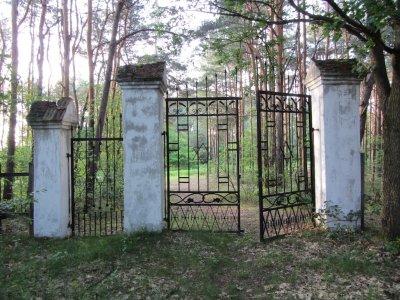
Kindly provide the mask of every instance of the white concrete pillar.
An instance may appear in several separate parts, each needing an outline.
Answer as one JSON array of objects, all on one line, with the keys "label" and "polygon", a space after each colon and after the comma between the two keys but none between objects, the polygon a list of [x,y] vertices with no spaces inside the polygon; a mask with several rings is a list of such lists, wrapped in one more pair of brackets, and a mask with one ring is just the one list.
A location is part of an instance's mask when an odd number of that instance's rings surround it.
[{"label": "white concrete pillar", "polygon": [[117,80],[122,90],[123,114],[124,177],[124,232],[129,233],[140,231],[161,231],[164,226],[164,175],[163,140],[162,133],[164,129],[164,103],[165,81],[165,62],[143,65],[130,65],[122,67],[118,70]]},{"label": "white concrete pillar", "polygon": [[312,64],[307,76],[306,83],[312,98],[312,125],[314,129],[315,186],[316,198],[316,211],[320,216],[319,220],[328,228],[334,229],[346,227],[356,228],[360,226],[361,207],[360,136],[359,106],[360,94],[359,89],[361,80],[353,71],[355,60],[328,60],[322,61],[316,60]]},{"label": "white concrete pillar", "polygon": [[63,98],[57,102],[39,101],[32,104],[28,117],[28,121],[33,130],[34,146],[33,156],[34,172],[33,194],[34,202],[33,228],[35,237],[52,237],[61,238],[69,236],[71,232],[69,227],[70,219],[69,198],[70,194],[69,177],[69,168],[67,154],[70,150],[71,127],[77,126],[78,122],[78,118],[75,106],[73,100],[69,98]]}]

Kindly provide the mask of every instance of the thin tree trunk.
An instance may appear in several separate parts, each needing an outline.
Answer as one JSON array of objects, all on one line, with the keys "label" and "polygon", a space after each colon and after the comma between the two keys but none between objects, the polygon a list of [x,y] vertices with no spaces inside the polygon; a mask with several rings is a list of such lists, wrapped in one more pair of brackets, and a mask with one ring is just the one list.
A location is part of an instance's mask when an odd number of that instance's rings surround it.
[{"label": "thin tree trunk", "polygon": [[[16,143],[15,142],[15,134],[16,122],[17,108],[18,86],[18,0],[12,0],[12,9],[11,13],[12,23],[12,34],[11,57],[11,86],[9,118],[9,127],[7,141],[7,152],[6,173],[13,173],[14,171],[15,163],[14,159]],[[11,199],[13,192],[13,177],[6,181],[3,193],[3,199]]]},{"label": "thin tree trunk", "polygon": [[89,126],[93,131],[95,125],[94,108],[94,99],[95,95],[94,84],[94,67],[93,56],[92,37],[93,19],[93,15],[92,0],[88,0],[88,4],[87,37],[87,45],[88,61],[89,81],[88,100],[89,122]]},{"label": "thin tree trunk", "polygon": [[[33,5],[31,9],[30,19],[29,24],[30,30],[29,28],[31,41],[30,42],[30,58],[29,65],[28,69],[29,69],[27,81],[28,89],[28,93],[32,95],[33,90],[34,86],[34,71],[35,51],[35,38],[36,36],[35,31],[36,27],[35,25],[36,17],[35,6]],[[23,132],[21,132],[21,135],[23,135]]]},{"label": "thin tree trunk", "polygon": [[69,22],[69,17],[68,0],[63,0],[62,5],[62,26],[63,44],[64,48],[63,55],[63,97],[69,97],[69,88],[70,82],[69,78],[70,60],[70,45]]},{"label": "thin tree trunk", "polygon": [[[284,48],[283,41],[284,37],[283,30],[283,25],[276,25],[276,32],[278,41],[277,44],[277,57],[278,73],[277,88],[278,92],[283,93],[284,91],[285,72],[284,71]],[[284,167],[283,152],[284,139],[283,120],[283,113],[276,113],[276,123],[277,127],[276,132],[276,147],[275,151],[276,155],[277,172],[282,175]],[[276,0],[276,11],[275,20],[278,21],[282,19],[283,15],[283,0]],[[282,106],[282,102],[277,101],[278,108]]]},{"label": "thin tree trunk", "polygon": [[[112,71],[113,67],[113,63],[116,47],[116,38],[118,30],[118,26],[122,10],[125,2],[124,0],[120,0],[117,5],[114,18],[110,43],[105,75],[104,85],[103,88],[99,113],[96,131],[96,137],[100,138],[102,134],[105,122],[106,113],[110,88]],[[98,150],[95,152],[98,153]]]},{"label": "thin tree trunk", "polygon": [[5,61],[5,56],[7,48],[4,31],[3,30],[1,22],[0,25],[0,35],[1,43],[0,62],[0,92],[3,92],[3,87],[4,79],[2,75],[3,73],[3,68]]},{"label": "thin tree trunk", "polygon": [[[303,32],[303,40],[302,44],[303,48],[302,55],[303,56],[302,61],[302,78],[305,79],[307,74],[307,30],[306,32],[307,27],[306,22],[302,22]],[[304,84],[303,83],[301,86],[301,93],[305,94],[306,92],[306,88]],[[303,0],[303,5],[305,5],[305,0]],[[305,18],[305,15],[302,15],[303,18]],[[304,79],[303,82],[304,83]]]},{"label": "thin tree trunk", "polygon": [[40,19],[39,26],[39,32],[38,34],[39,42],[37,58],[38,77],[37,84],[37,92],[40,99],[43,95],[43,74],[44,52],[44,41],[45,37],[44,28],[46,18],[47,6],[47,0],[41,0],[41,6],[42,6]]},{"label": "thin tree trunk", "polygon": [[[111,37],[109,47],[108,59],[107,60],[105,76],[102,95],[96,130],[96,138],[100,138],[102,136],[106,118],[107,107],[110,89],[111,79],[113,67],[113,63],[117,44],[116,42],[116,38],[118,31],[118,27],[121,14],[123,8],[126,0],[120,0],[117,5],[115,13],[114,18]],[[90,175],[88,179],[88,184],[89,196],[94,190],[95,175],[97,171],[97,163],[100,153],[100,148],[101,144],[98,140],[93,147],[93,159],[90,163],[89,169],[90,171]],[[94,199],[88,199],[90,204]]]},{"label": "thin tree trunk", "polygon": [[367,118],[367,115],[370,99],[374,84],[374,77],[372,73],[369,73],[363,81],[361,85],[360,92],[360,141],[362,144],[364,137]]}]

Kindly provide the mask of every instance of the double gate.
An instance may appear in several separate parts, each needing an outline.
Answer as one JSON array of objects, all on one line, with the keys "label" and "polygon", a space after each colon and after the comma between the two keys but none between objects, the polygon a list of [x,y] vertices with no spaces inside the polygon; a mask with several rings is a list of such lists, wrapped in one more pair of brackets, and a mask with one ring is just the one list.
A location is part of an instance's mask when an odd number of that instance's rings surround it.
[{"label": "double gate", "polygon": [[[168,228],[172,230],[199,230],[233,232],[241,232],[240,199],[240,130],[239,117],[240,97],[216,96],[197,97],[197,92],[195,97],[170,97],[166,99],[165,166],[166,178],[166,220]],[[311,98],[305,95],[259,91],[257,95],[257,142],[258,160],[259,230],[261,239],[276,237],[301,229],[313,223],[314,211],[313,158],[311,115]],[[123,232],[123,173],[121,119],[112,118],[106,125],[104,137],[96,138],[93,129],[88,128],[80,129],[71,140],[71,208],[71,227],[75,235],[103,235]]]},{"label": "double gate", "polygon": [[201,230],[235,232],[240,232],[240,185],[239,162],[239,131],[238,108],[241,98],[235,97],[178,97],[166,99],[166,164],[167,190],[166,194],[167,214],[166,218],[169,229],[180,230]]}]

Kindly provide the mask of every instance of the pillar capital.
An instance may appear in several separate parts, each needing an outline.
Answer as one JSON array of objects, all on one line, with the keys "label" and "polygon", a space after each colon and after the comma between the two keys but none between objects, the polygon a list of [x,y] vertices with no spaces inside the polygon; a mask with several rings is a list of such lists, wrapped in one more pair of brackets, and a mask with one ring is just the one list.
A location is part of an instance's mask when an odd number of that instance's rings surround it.
[{"label": "pillar capital", "polygon": [[322,85],[349,85],[354,84],[358,85],[362,80],[361,76],[355,71],[355,68],[357,63],[355,59],[340,59],[318,60],[314,59],[311,64],[309,69],[307,75],[305,82],[309,90],[315,89]]},{"label": "pillar capital", "polygon": [[116,79],[122,89],[159,89],[163,92],[167,91],[166,90],[166,62],[155,62],[157,63],[146,64],[126,65],[118,68]]},{"label": "pillar capital", "polygon": [[27,117],[28,123],[33,129],[42,129],[61,128],[70,129],[71,126],[74,127],[78,125],[78,119],[77,110],[75,106],[74,102],[71,98],[65,97],[56,102],[46,101],[37,101],[32,104],[29,113]]}]

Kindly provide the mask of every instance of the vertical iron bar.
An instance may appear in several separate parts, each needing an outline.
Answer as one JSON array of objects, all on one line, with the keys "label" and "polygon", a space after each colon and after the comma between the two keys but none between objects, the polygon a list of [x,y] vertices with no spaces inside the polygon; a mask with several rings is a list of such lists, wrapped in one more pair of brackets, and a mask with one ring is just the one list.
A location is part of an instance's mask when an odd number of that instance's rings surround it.
[{"label": "vertical iron bar", "polygon": [[[207,190],[209,190],[209,179],[210,174],[209,169],[210,151],[210,143],[209,139],[210,135],[209,128],[209,100],[206,99],[205,101],[206,107],[206,130],[207,146],[206,148],[207,152]],[[208,95],[208,79],[207,75],[205,79],[206,88],[206,92],[205,94],[207,99]]]},{"label": "vertical iron bar", "polygon": [[308,126],[306,125],[309,125],[308,120],[308,111],[307,113],[308,107],[308,102],[306,97],[304,97],[303,118],[303,132],[302,136],[303,142],[303,149],[304,155],[303,153],[304,159],[303,163],[304,181],[304,188],[305,190],[309,190],[309,182],[308,165],[308,161],[307,140],[307,136],[310,135],[311,137],[312,132]]},{"label": "vertical iron bar", "polygon": [[198,82],[196,80],[195,87],[196,91],[195,95],[196,99],[196,138],[197,158],[197,191],[200,191],[200,157],[199,138],[199,112],[198,101],[200,101],[196,98],[198,97],[197,90],[198,86]]},{"label": "vertical iron bar", "polygon": [[190,138],[189,111],[190,107],[189,98],[188,86],[186,82],[186,117],[187,135],[187,167],[188,173],[187,171],[188,181],[188,191],[192,190],[191,189],[190,170]]},{"label": "vertical iron bar", "polygon": [[256,119],[257,127],[257,151],[258,159],[257,157],[258,167],[258,173],[259,205],[259,226],[260,240],[262,241],[264,238],[264,225],[263,202],[263,195],[262,174],[262,170],[261,147],[261,110],[260,97],[260,93],[261,92],[257,91],[256,99],[257,103],[256,102],[257,120]]},{"label": "vertical iron bar", "polygon": [[75,177],[74,172],[75,168],[74,163],[74,141],[71,133],[70,147],[71,147],[70,165],[71,179],[71,227],[71,231],[72,235],[75,235]]},{"label": "vertical iron bar", "polygon": [[314,176],[315,172],[314,151],[314,147],[313,143],[314,137],[314,130],[312,126],[312,105],[311,100],[312,102],[311,96],[305,96],[307,100],[309,112],[309,116],[308,120],[309,124],[310,144],[310,152],[311,174],[310,179],[311,179],[312,199],[313,211],[315,214],[315,180]]},{"label": "vertical iron bar", "polygon": [[[170,118],[169,111],[169,106],[168,97],[166,100],[166,131],[165,135],[166,141],[166,146],[167,166],[167,208],[166,206],[167,214],[167,225],[168,229],[171,229],[170,214],[170,162],[169,135],[169,122]],[[179,149],[179,144],[178,147]]]},{"label": "vertical iron bar", "polygon": [[236,116],[235,114],[236,120],[236,175],[237,183],[236,181],[237,191],[237,206],[237,214],[238,221],[237,228],[238,232],[241,232],[241,210],[240,183],[241,179],[240,168],[240,144],[239,123],[239,103],[240,99],[237,99],[236,102]]}]

